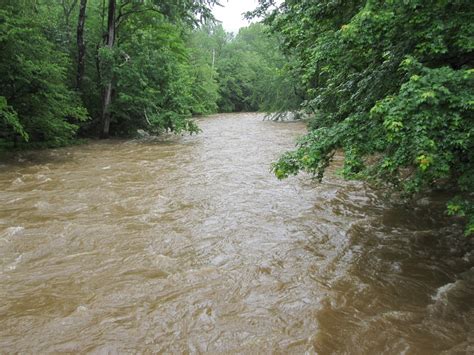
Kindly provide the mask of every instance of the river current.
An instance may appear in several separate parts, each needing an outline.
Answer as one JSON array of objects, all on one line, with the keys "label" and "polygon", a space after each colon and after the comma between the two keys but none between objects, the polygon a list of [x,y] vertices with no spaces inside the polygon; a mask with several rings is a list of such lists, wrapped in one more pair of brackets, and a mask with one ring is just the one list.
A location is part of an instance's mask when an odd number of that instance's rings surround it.
[{"label": "river current", "polygon": [[270,173],[270,163],[294,145],[295,139],[306,131],[304,123],[263,121],[261,114],[228,114],[199,119],[202,134],[155,140],[112,140],[59,149],[20,153],[0,163],[0,353],[88,352],[93,353],[182,353],[455,354],[474,353],[474,257],[472,241],[462,235],[462,223],[443,215],[447,196],[433,193],[406,206],[361,183],[338,178],[339,156],[321,185],[305,174],[280,181]]}]

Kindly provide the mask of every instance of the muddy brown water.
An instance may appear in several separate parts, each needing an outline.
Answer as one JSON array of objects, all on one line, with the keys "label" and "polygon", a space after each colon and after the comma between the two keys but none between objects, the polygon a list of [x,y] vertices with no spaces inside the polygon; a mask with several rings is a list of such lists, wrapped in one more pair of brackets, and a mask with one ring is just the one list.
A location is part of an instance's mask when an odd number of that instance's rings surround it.
[{"label": "muddy brown water", "polygon": [[474,256],[471,242],[463,236],[461,223],[443,216],[444,196],[430,195],[408,206],[391,203],[385,195],[357,182],[344,181],[336,176],[337,163],[321,185],[303,175],[278,182],[269,171],[269,164],[294,144],[295,138],[306,131],[303,123],[279,123],[264,121],[259,114],[211,116],[200,120],[202,134],[161,141],[107,141],[60,149],[19,154],[0,165],[0,353],[90,352],[95,353],[238,353],[459,354],[474,352]]}]

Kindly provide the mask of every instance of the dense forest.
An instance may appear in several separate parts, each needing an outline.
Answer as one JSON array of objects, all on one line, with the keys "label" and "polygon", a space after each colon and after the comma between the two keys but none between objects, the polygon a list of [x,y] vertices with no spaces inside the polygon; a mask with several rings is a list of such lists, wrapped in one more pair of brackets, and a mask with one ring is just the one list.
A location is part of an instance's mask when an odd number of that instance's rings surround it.
[{"label": "dense forest", "polygon": [[198,127],[190,117],[217,112],[272,110],[276,90],[288,101],[282,81],[285,59],[278,49],[278,43],[265,33],[264,25],[255,24],[234,35],[226,32],[213,18],[209,9],[215,1],[176,1],[84,0],[24,1],[0,0],[0,74],[2,78],[0,89],[0,145],[5,149],[16,147],[60,146],[74,142],[79,137],[133,136],[139,128],[157,134],[166,130],[177,132],[198,132]]},{"label": "dense forest", "polygon": [[264,20],[241,30],[235,35],[228,33],[214,20],[211,11],[216,0],[0,0],[0,149],[66,145],[85,137],[134,136],[139,128],[155,134],[166,131],[194,133],[200,130],[191,117],[218,112],[258,111],[277,112],[303,110],[310,116],[310,133],[298,142],[297,149],[284,155],[272,168],[279,179],[305,170],[321,179],[335,152],[343,150],[345,157],[343,173],[347,178],[360,178],[399,189],[409,196],[435,189],[454,191],[456,195],[447,206],[449,214],[469,217],[466,234],[474,233],[474,148],[474,22],[474,2],[467,0],[319,0],[259,1],[259,7],[246,16]]}]

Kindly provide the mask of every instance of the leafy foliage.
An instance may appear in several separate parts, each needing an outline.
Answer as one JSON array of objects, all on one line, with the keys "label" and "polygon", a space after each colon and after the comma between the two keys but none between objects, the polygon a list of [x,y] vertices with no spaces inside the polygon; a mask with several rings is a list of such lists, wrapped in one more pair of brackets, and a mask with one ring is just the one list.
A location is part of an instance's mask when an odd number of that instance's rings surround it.
[{"label": "leafy foliage", "polygon": [[128,22],[125,28],[130,37],[117,49],[114,71],[114,75],[117,79],[115,87],[116,93],[116,98],[112,108],[115,132],[121,135],[128,135],[138,128],[144,128],[157,133],[167,130],[178,132],[189,130],[192,132],[196,130],[189,119],[193,110],[193,97],[190,89],[193,78],[191,68],[188,62],[188,53],[179,28],[162,19],[162,23],[150,25],[142,22],[145,18],[141,17]]},{"label": "leafy foliage", "polygon": [[237,35],[229,41],[227,45],[222,49],[217,66],[220,96],[219,105],[220,111],[228,112],[237,111],[267,111],[271,112],[298,108],[302,100],[295,94],[294,84],[286,69],[287,60],[278,49],[278,42],[276,38],[269,36],[266,26],[257,23],[241,29]]},{"label": "leafy foliage", "polygon": [[472,195],[474,191],[473,118],[473,100],[474,26],[471,20],[474,14],[474,4],[468,0],[450,1],[395,0],[387,1],[365,0],[338,1],[332,0],[311,1],[307,0],[287,0],[277,10],[271,10],[270,1],[262,1],[257,13],[267,12],[266,21],[282,39],[283,50],[297,58],[292,64],[292,71],[300,74],[300,87],[305,93],[304,106],[312,110],[314,115],[310,133],[298,143],[297,149],[284,155],[274,166],[275,174],[281,178],[305,170],[321,179],[336,150],[341,149],[345,152],[344,176],[351,178],[365,178],[401,189],[410,195],[434,188],[446,188],[460,192],[460,197],[449,203],[449,213],[469,216],[468,234],[473,232]]},{"label": "leafy foliage", "polygon": [[2,146],[21,145],[35,146],[40,145],[54,146],[68,144],[79,134],[94,137],[100,129],[104,88],[111,82],[112,90],[110,111],[111,117],[111,134],[116,135],[134,135],[137,129],[146,129],[157,134],[164,131],[198,132],[196,124],[190,119],[192,114],[204,114],[217,110],[218,86],[210,74],[210,61],[204,62],[190,39],[197,25],[211,19],[210,7],[215,0],[183,0],[170,2],[160,0],[140,1],[116,0],[115,24],[116,40],[114,46],[104,46],[108,2],[100,0],[88,0],[84,33],[85,50],[84,73],[81,82],[80,90],[76,90],[77,47],[76,34],[79,12],[79,0],[39,2],[0,0],[0,41],[2,48],[0,55],[0,73],[2,77],[0,88],[0,122]]},{"label": "leafy foliage", "polygon": [[56,146],[70,143],[78,136],[134,136],[139,128],[157,134],[166,131],[194,133],[200,131],[191,117],[219,111],[249,111],[270,109],[275,102],[281,103],[283,98],[292,98],[281,85],[286,61],[278,50],[276,41],[270,38],[261,24],[241,31],[235,38],[213,23],[210,9],[216,0],[181,0],[172,2],[161,0],[132,1],[128,0],[64,0],[40,2],[0,0],[0,41],[2,48],[0,55],[0,73],[2,77],[0,88],[0,122],[2,146]]},{"label": "leafy foliage", "polygon": [[66,144],[72,140],[78,128],[78,124],[88,118],[86,110],[82,106],[76,94],[67,88],[65,71],[68,64],[67,58],[55,50],[53,43],[46,38],[40,25],[33,18],[28,20],[25,16],[29,13],[27,9],[18,4],[13,6],[6,2],[0,11],[0,45],[3,49],[0,53],[0,75],[2,79],[0,86],[0,115],[3,137],[14,141],[33,142],[43,141],[47,146],[57,146]]},{"label": "leafy foliage", "polygon": [[206,25],[192,32],[188,40],[188,46],[190,49],[190,55],[193,78],[191,86],[193,101],[192,109],[194,114],[199,115],[207,114],[217,112],[218,108],[217,103],[219,99],[219,90],[217,73],[215,69],[215,64],[218,56],[222,49],[226,45],[227,35],[221,26],[216,26]]}]

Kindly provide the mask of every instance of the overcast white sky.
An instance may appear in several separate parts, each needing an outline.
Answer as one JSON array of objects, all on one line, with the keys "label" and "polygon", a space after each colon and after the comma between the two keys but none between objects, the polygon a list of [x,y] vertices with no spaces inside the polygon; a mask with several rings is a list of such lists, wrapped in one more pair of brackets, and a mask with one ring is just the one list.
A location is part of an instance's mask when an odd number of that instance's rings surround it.
[{"label": "overcast white sky", "polygon": [[216,18],[221,21],[225,30],[229,32],[238,32],[239,28],[247,26],[249,23],[248,21],[243,19],[242,13],[255,9],[258,5],[258,0],[220,0],[223,7],[215,6],[213,10],[213,13]]}]

